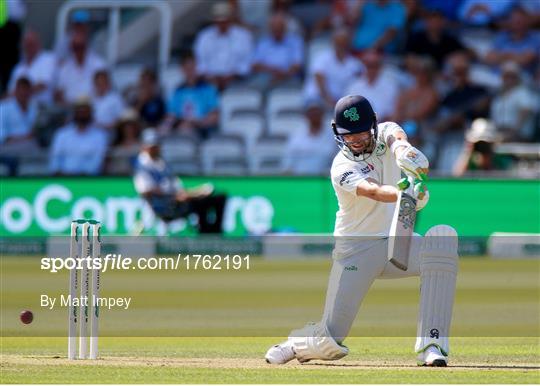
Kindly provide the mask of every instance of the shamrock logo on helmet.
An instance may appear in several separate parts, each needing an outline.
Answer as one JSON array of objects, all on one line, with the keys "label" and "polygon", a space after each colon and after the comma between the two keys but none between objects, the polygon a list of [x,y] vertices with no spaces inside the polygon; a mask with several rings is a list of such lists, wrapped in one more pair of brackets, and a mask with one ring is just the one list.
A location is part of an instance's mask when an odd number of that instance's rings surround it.
[{"label": "shamrock logo on helmet", "polygon": [[343,114],[345,116],[343,117],[349,118],[350,121],[358,121],[359,119],[359,115],[358,115],[356,107],[352,107],[349,109],[345,110]]}]

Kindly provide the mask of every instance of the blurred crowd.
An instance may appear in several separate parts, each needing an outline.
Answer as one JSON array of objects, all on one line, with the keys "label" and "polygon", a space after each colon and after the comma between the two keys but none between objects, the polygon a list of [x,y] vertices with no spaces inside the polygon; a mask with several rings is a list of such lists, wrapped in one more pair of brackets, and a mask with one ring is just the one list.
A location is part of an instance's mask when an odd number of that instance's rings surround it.
[{"label": "blurred crowd", "polygon": [[330,160],[337,150],[326,118],[340,97],[347,94],[362,94],[370,100],[380,121],[394,120],[404,128],[412,142],[425,152],[435,169],[442,173],[460,175],[470,170],[505,170],[512,162],[494,153],[494,145],[506,142],[535,143],[540,141],[540,0],[337,0],[331,1],[233,0],[214,3],[206,24],[195,33],[192,44],[177,57],[183,81],[168,96],[161,87],[159,71],[145,67],[135,84],[120,90],[115,88],[111,69],[93,48],[89,25],[90,13],[80,10],[73,12],[65,36],[49,50],[43,48],[39,34],[25,22],[24,1],[7,0],[7,12],[0,12],[0,36],[4,46],[1,69],[0,162],[16,175],[19,155],[42,151],[48,152],[48,173],[59,175],[98,175],[112,172],[108,156],[111,151],[123,152],[130,157],[138,153],[142,129],[153,126],[163,137],[181,133],[202,142],[220,135],[221,96],[228,90],[241,87],[260,90],[264,95],[276,88],[302,89],[308,131],[299,133],[293,126],[285,146],[286,174],[327,174]]}]

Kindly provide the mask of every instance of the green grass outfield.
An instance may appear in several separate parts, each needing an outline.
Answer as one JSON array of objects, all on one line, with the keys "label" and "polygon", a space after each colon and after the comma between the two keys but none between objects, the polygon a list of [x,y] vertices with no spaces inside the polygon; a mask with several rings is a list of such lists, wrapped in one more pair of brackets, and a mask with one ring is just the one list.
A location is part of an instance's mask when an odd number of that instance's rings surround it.
[{"label": "green grass outfield", "polygon": [[[376,281],[363,304],[347,343],[352,353],[340,361],[272,366],[265,363],[263,357],[267,348],[285,337],[289,330],[319,317],[322,310],[330,261],[271,261],[253,260],[251,269],[233,272],[111,272],[103,274],[103,296],[133,296],[133,306],[128,310],[102,310],[100,345],[100,359],[96,361],[69,361],[65,360],[67,320],[65,307],[49,310],[40,307],[38,295],[45,293],[54,296],[67,290],[67,272],[52,274],[39,270],[39,259],[2,257],[1,264],[2,287],[0,320],[2,325],[1,356],[1,383],[540,383],[539,296],[539,260],[496,261],[478,258],[461,259],[452,330],[450,368],[418,368],[413,351],[418,295],[418,278]],[[32,309],[36,318],[31,325],[23,325],[17,320],[21,309]]]}]

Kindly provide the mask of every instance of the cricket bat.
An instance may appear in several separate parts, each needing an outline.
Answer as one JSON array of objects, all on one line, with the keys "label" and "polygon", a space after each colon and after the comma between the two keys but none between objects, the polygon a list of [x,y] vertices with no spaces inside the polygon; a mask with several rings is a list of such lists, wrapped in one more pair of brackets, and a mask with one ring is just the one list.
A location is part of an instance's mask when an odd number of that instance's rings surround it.
[{"label": "cricket bat", "polygon": [[416,217],[416,207],[417,203],[412,194],[414,187],[414,182],[405,178],[399,181],[398,186],[400,190],[389,233],[388,250],[388,260],[398,268],[404,271],[408,270],[408,263],[411,244]]}]

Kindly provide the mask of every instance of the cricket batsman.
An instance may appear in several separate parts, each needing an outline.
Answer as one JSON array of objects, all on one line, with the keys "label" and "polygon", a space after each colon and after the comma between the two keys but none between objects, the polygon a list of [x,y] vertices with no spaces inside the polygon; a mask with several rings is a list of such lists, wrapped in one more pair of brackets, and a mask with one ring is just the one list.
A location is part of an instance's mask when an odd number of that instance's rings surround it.
[{"label": "cricket batsman", "polygon": [[342,98],[336,103],[332,125],[336,141],[341,151],[336,155],[331,168],[331,179],[339,204],[334,230],[335,242],[332,265],[326,297],[324,315],[319,323],[310,323],[298,330],[293,330],[286,341],[270,348],[265,357],[267,362],[273,364],[283,364],[295,358],[301,363],[313,360],[335,360],[345,357],[350,350],[342,343],[349,333],[362,301],[376,278],[396,278],[419,276],[421,281],[420,302],[415,350],[418,355],[417,365],[430,366],[447,366],[449,347],[448,339],[454,299],[458,261],[457,246],[458,242],[456,230],[447,225],[436,225],[429,229],[424,237],[414,234],[411,243],[408,270],[401,270],[388,261],[387,255],[389,231],[399,191],[396,185],[401,178],[402,172],[414,179],[413,197],[417,200],[416,211],[421,209],[428,203],[429,193],[424,183],[429,167],[428,160],[421,152],[408,143],[406,134],[399,125],[393,122],[377,123],[376,115],[367,99],[357,95],[350,95]]}]

